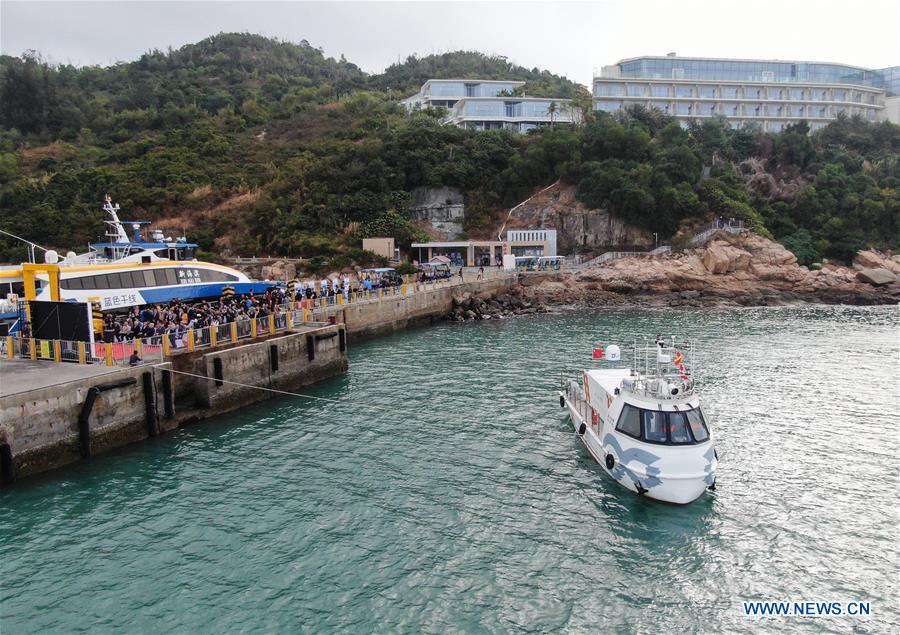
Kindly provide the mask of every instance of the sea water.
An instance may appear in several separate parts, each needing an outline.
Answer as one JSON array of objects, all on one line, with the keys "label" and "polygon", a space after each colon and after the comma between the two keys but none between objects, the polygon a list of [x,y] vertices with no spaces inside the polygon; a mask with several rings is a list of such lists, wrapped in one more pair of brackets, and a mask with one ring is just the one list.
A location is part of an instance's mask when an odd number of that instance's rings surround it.
[{"label": "sea water", "polygon": [[[817,307],[725,310],[596,310],[462,324],[445,323],[351,345],[349,373],[302,391],[332,401],[280,398],[19,483],[0,494],[0,630],[3,634],[40,632],[518,632],[734,632],[766,627],[783,631],[898,632],[898,339],[900,316],[896,308]],[[577,440],[555,393],[561,377],[580,374],[596,341],[618,342],[627,356],[633,338],[661,334],[696,339],[700,396],[719,451],[718,488],[688,506],[672,506],[637,497],[608,478]],[[741,603],[753,600],[870,602],[868,617],[746,617]]]}]

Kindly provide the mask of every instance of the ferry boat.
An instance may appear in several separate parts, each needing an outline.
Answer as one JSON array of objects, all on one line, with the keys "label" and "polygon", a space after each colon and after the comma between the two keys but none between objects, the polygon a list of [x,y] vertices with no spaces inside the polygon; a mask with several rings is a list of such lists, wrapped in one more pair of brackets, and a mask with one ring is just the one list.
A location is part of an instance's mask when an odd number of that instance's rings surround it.
[{"label": "ferry boat", "polygon": [[[147,221],[132,221],[133,239],[129,237],[118,214],[120,208],[107,194],[103,207],[107,215],[107,241],[89,245],[89,251],[80,255],[70,252],[62,259],[52,250],[46,253],[46,262],[60,265],[60,298],[65,301],[98,303],[104,312],[138,305],[164,303],[174,300],[193,300],[221,297],[224,287],[230,287],[235,294],[264,293],[274,283],[253,281],[240,271],[226,266],[195,260],[197,244],[187,242],[183,236],[174,240],[157,229],[149,232],[149,240],[145,240],[140,229]],[[47,274],[37,274],[41,285],[36,300],[51,300]]]},{"label": "ferry boat", "polygon": [[[715,487],[718,459],[712,435],[701,409],[693,378],[693,343],[678,347],[673,337],[668,343],[658,336],[654,343],[634,348],[634,365],[643,358],[642,369],[616,367],[586,369],[580,381],[573,379],[564,380],[559,395],[560,407],[567,408],[576,433],[589,452],[608,474],[621,485],[639,495],[669,503],[688,504]],[[604,349],[596,346],[592,357],[602,363],[621,361],[621,349],[612,343]]]}]

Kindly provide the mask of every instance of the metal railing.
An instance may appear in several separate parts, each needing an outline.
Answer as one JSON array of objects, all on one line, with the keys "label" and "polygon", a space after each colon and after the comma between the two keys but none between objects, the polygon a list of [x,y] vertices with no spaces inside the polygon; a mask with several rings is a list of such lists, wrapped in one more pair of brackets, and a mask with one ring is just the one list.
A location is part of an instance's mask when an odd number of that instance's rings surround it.
[{"label": "metal railing", "polygon": [[[27,338],[6,336],[0,344],[0,353],[4,359],[28,359],[36,361],[65,362],[83,364],[104,364],[108,366],[130,366],[151,363],[160,363],[164,361],[163,347],[163,336],[119,342],[89,342]],[[132,356],[136,351],[138,355],[135,360]]]},{"label": "metal railing", "polygon": [[59,340],[42,340],[9,336],[0,339],[0,355],[7,359],[20,358],[57,362],[102,363],[111,366],[128,366],[131,362],[132,353],[137,351],[142,363],[159,363],[174,355],[229,345],[245,340],[285,333],[300,325],[321,325],[330,322],[328,314],[350,305],[372,304],[473,282],[515,276],[513,272],[486,270],[486,272],[426,281],[409,279],[399,286],[345,293],[323,297],[299,298],[291,303],[276,306],[275,313],[199,328],[188,328],[178,325],[175,330],[146,338],[109,342],[75,342]]},{"label": "metal railing", "polygon": [[[672,252],[672,245],[664,244],[648,251],[609,251],[582,263],[569,265],[567,261],[567,271],[578,273],[608,261],[630,256],[640,256],[649,257],[666,254]],[[734,234],[745,230],[744,221],[733,219],[727,220],[718,218],[707,227],[692,237],[689,243],[691,247],[703,246],[717,231],[723,231]]]}]

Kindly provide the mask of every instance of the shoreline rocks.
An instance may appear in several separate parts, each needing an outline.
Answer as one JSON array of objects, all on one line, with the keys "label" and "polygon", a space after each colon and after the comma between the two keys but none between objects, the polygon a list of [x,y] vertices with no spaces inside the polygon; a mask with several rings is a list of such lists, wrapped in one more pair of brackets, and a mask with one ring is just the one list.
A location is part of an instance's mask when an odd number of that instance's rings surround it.
[{"label": "shoreline rocks", "polygon": [[900,302],[900,257],[869,250],[861,253],[852,268],[828,263],[812,270],[798,264],[795,256],[779,244],[749,232],[734,236],[723,232],[714,236],[706,247],[655,257],[627,257],[608,262],[580,273],[521,276],[519,291],[524,297],[553,306],[609,306],[696,307],[781,306],[814,303],[862,305],[893,304]]},{"label": "shoreline rocks", "polygon": [[541,302],[528,298],[516,293],[503,293],[489,299],[473,296],[462,299],[454,299],[454,307],[447,316],[448,320],[455,321],[502,319],[514,316],[549,312],[548,308]]}]

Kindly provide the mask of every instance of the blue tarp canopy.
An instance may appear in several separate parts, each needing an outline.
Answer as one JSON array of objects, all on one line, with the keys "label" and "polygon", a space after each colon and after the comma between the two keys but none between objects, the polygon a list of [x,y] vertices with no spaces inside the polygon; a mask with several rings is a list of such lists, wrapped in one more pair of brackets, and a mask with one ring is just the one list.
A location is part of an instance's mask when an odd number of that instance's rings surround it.
[{"label": "blue tarp canopy", "polygon": [[367,273],[383,273],[392,272],[396,270],[393,268],[373,268],[369,269],[363,269],[362,272]]}]

